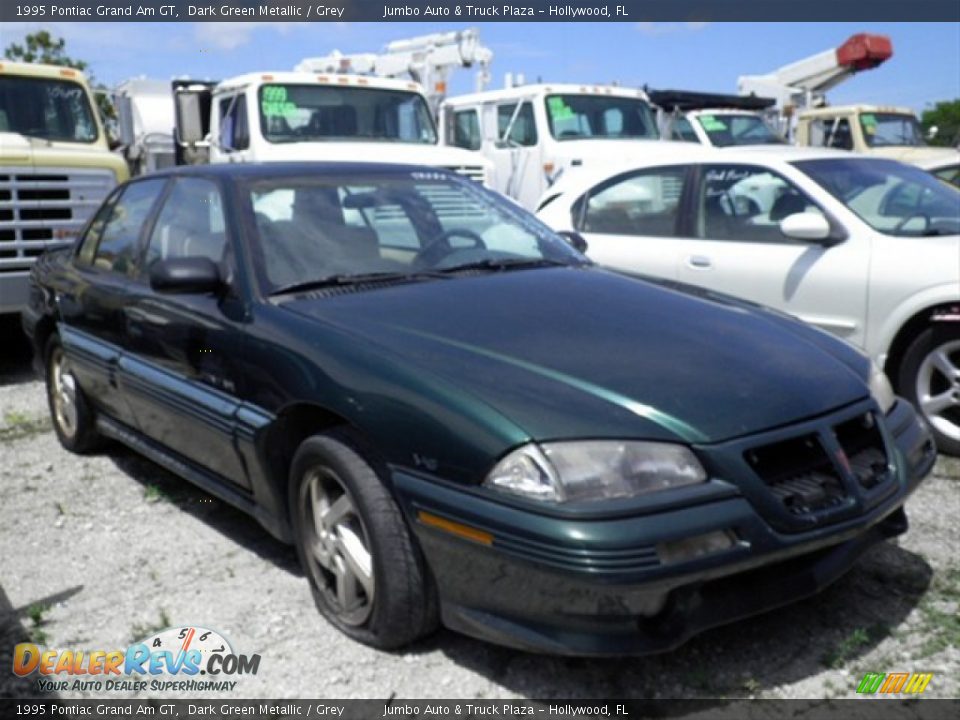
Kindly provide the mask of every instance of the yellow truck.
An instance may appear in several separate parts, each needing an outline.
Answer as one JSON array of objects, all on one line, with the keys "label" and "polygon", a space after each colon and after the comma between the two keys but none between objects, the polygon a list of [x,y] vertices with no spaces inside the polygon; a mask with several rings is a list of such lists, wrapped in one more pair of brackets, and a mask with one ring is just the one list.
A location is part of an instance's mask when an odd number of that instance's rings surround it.
[{"label": "yellow truck", "polygon": [[37,257],[46,250],[71,244],[92,214],[115,185],[127,179],[128,169],[123,159],[110,151],[89,84],[80,71],[58,66],[0,61],[0,314],[19,312],[26,301],[30,267]]},{"label": "yellow truck", "polygon": [[909,108],[871,105],[848,105],[844,106],[828,106],[804,111],[799,114],[795,133],[796,144],[803,146],[840,148],[889,158],[918,166],[950,182],[957,184],[957,174],[960,163],[960,153],[956,148],[928,146],[918,119]]}]

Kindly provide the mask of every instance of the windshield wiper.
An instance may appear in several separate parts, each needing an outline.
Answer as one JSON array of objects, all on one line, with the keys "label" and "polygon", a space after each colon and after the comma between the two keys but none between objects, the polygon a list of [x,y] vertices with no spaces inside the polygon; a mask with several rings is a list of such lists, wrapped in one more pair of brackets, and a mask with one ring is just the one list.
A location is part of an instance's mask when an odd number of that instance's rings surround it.
[{"label": "windshield wiper", "polygon": [[489,258],[444,268],[436,268],[435,272],[447,274],[471,270],[482,270],[501,271],[520,268],[576,266],[578,264],[545,258],[521,258]]},{"label": "windshield wiper", "polygon": [[427,278],[436,278],[445,276],[429,272],[372,272],[368,273],[343,273],[287,284],[274,289],[269,292],[270,297],[301,292],[309,290],[321,289],[325,287],[354,285],[369,282],[381,282],[415,280]]}]

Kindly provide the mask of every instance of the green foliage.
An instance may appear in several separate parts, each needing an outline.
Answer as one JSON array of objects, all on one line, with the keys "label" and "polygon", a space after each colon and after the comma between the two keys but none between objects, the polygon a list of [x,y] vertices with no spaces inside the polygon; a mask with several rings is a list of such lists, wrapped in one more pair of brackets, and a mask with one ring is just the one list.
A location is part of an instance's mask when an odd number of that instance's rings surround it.
[{"label": "green foliage", "polygon": [[41,30],[25,36],[23,44],[11,43],[4,51],[4,55],[9,61],[47,64],[68,67],[84,72],[93,88],[97,107],[108,133],[114,136],[116,124],[116,113],[108,95],[108,90],[104,85],[97,83],[94,76],[88,70],[88,62],[72,58],[65,53],[65,38],[54,38],[47,30]]},{"label": "green foliage", "polygon": [[937,126],[937,133],[934,138],[927,141],[932,145],[945,146],[956,146],[960,141],[960,98],[955,100],[938,102],[930,109],[926,110],[922,113],[921,122],[925,133],[933,126]]}]

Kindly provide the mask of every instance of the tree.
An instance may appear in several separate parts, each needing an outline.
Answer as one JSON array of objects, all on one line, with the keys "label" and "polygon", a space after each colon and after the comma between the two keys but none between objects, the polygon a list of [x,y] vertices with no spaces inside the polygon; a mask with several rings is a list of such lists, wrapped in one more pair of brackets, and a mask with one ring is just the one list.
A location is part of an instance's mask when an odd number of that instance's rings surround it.
[{"label": "tree", "polygon": [[55,38],[45,29],[25,36],[24,44],[12,43],[4,50],[5,57],[11,61],[48,64],[69,67],[85,73],[93,89],[98,110],[108,134],[113,135],[116,125],[116,112],[107,94],[107,88],[96,81],[92,73],[87,72],[88,62],[71,58],[65,53],[65,38]]},{"label": "tree", "polygon": [[924,131],[929,131],[931,127],[937,126],[937,133],[929,142],[934,145],[945,146],[956,146],[960,141],[960,98],[955,100],[938,102],[930,109],[923,111],[921,120]]}]

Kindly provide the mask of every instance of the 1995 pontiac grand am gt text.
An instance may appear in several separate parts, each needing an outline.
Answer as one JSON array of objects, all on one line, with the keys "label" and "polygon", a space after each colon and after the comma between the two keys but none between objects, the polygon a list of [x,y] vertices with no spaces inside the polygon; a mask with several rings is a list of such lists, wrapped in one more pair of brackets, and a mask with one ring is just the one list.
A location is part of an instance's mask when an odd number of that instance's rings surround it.
[{"label": "1995 pontiac grand am gt text", "polygon": [[643,653],[673,648],[699,630],[778,606],[815,592],[845,572],[866,547],[906,530],[903,502],[935,463],[934,442],[908,403],[895,398],[883,374],[852,347],[780,314],[706,291],[599,269],[532,217],[473,183],[441,170],[368,165],[278,164],[180,169],[133,180],[108,197],[73,249],[46,255],[36,264],[24,324],[43,363],[55,429],[66,449],[87,452],[103,437],[118,440],[256,517],[272,534],[295,544],[323,616],[353,638],[383,648],[399,647],[443,624],[468,634],[524,649],[576,654]]}]

